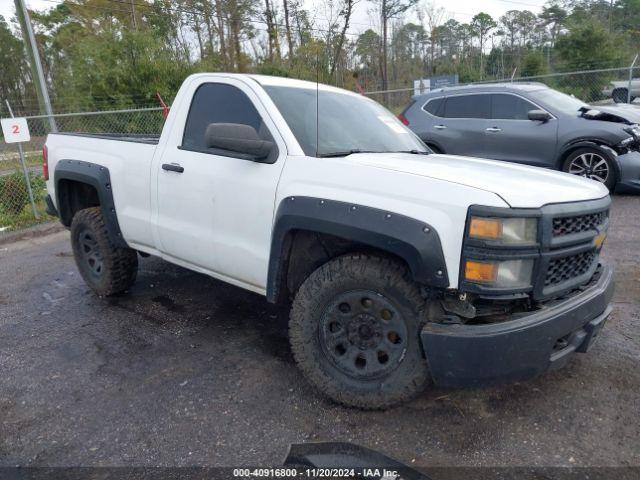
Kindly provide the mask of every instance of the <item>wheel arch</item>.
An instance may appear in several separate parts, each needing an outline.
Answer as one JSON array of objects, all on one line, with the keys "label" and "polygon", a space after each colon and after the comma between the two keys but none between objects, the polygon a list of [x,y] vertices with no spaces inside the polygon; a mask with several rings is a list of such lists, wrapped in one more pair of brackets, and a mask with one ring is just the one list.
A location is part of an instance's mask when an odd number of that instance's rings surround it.
[{"label": "wheel arch", "polygon": [[435,151],[433,152],[435,153],[446,154],[445,150],[442,146],[440,142],[431,138],[423,137],[421,137],[422,141],[430,148]]},{"label": "wheel arch", "polygon": [[425,285],[442,288],[448,287],[449,283],[444,256],[437,231],[429,224],[409,217],[366,206],[310,197],[287,197],[281,203],[277,211],[273,230],[267,281],[267,300],[276,303],[286,300],[314,270],[327,261],[340,255],[356,251],[375,252],[395,258],[406,265],[414,280]]},{"label": "wheel arch", "polygon": [[442,147],[436,142],[430,141],[424,143],[435,153],[438,154],[446,154],[446,153]]},{"label": "wheel arch", "polygon": [[116,247],[127,247],[121,232],[117,217],[109,171],[106,167],[93,163],[75,160],[60,160],[56,166],[54,174],[54,182],[57,208],[60,220],[65,227],[70,227],[74,215],[81,209],[100,206],[111,241]]},{"label": "wheel arch", "polygon": [[620,166],[617,158],[618,154],[613,147],[612,147],[606,142],[601,140],[597,140],[582,140],[570,143],[563,147],[556,161],[556,166],[558,170],[562,170],[564,163],[572,152],[582,148],[592,148],[603,154],[612,161],[614,172],[616,176],[616,183],[620,178]]}]

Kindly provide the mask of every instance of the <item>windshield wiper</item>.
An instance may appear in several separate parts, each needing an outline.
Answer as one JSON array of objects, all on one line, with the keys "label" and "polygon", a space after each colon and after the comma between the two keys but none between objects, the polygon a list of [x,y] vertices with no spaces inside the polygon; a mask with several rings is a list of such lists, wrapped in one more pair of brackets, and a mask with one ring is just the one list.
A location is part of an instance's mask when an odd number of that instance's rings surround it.
[{"label": "windshield wiper", "polygon": [[345,157],[352,154],[361,153],[404,153],[420,155],[429,155],[429,152],[425,151],[421,151],[416,149],[409,150],[391,151],[373,151],[356,149],[352,149],[347,151],[332,152],[320,154],[318,156],[323,158],[330,157]]},{"label": "windshield wiper", "polygon": [[393,153],[405,153],[419,155],[428,155],[431,153],[427,151],[422,151],[415,149],[411,149],[413,150],[406,150],[395,152]]},{"label": "windshield wiper", "polygon": [[382,152],[370,151],[366,150],[354,149],[350,149],[352,150],[332,152],[319,154],[318,153],[318,157],[324,158],[333,157],[345,157],[352,154],[361,153],[384,153]]}]

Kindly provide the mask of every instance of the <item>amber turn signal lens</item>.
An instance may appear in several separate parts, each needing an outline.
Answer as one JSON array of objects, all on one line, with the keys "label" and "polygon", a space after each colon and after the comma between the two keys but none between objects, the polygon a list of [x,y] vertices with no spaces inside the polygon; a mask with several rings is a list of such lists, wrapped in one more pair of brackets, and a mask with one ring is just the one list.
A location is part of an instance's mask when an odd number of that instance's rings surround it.
[{"label": "amber turn signal lens", "polygon": [[465,268],[465,279],[470,281],[488,283],[492,283],[496,281],[498,272],[498,265],[495,263],[490,263],[474,261],[466,261]]},{"label": "amber turn signal lens", "polygon": [[475,217],[472,216],[469,231],[470,237],[480,238],[499,239],[502,235],[502,223],[499,219]]}]

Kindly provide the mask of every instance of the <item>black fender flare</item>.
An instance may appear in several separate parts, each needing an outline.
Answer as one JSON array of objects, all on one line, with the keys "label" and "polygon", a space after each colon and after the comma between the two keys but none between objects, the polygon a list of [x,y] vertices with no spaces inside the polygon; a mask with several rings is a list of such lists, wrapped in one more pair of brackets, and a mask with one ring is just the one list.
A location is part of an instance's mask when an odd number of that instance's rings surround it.
[{"label": "black fender flare", "polygon": [[84,183],[91,186],[96,190],[111,242],[118,247],[127,247],[120,229],[117,217],[109,171],[107,167],[90,162],[75,160],[60,160],[55,167],[54,180],[57,208],[60,220],[65,227],[70,227],[72,220],[72,210],[68,200],[62,197],[61,181],[68,180]]},{"label": "black fender flare", "polygon": [[444,288],[449,286],[446,264],[439,236],[436,230],[429,224],[406,216],[375,208],[354,204],[312,197],[287,197],[280,204],[277,210],[272,235],[267,284],[267,299],[271,302],[275,302],[279,295],[278,289],[286,269],[290,232],[301,230],[329,234],[376,248],[393,254],[401,258],[407,263],[416,282],[429,286]]},{"label": "black fender flare", "polygon": [[618,153],[604,141],[592,140],[580,140],[564,145],[561,149],[556,162],[558,170],[562,170],[564,161],[568,152],[580,148],[592,148],[601,152],[612,160],[615,173],[617,178],[620,179],[621,169],[617,157]]}]

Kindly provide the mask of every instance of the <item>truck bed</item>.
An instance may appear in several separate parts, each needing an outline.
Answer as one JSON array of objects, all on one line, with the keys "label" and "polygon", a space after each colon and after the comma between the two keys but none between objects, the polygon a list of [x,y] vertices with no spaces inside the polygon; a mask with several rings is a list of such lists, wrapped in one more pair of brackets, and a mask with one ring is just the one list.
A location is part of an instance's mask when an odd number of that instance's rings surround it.
[{"label": "truck bed", "polygon": [[158,134],[130,134],[108,133],[100,133],[100,134],[76,132],[56,132],[55,135],[73,136],[80,137],[84,137],[118,141],[138,143],[157,145],[159,141],[160,135]]}]

